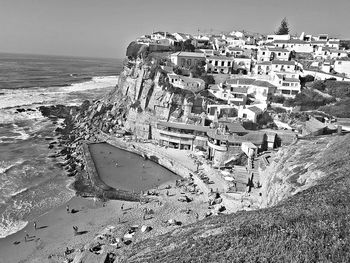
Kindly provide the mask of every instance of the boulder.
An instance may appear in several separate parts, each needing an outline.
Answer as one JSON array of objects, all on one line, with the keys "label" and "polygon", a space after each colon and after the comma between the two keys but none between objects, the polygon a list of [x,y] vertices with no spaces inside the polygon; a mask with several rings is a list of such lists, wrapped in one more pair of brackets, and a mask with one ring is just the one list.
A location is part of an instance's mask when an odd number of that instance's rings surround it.
[{"label": "boulder", "polygon": [[152,230],[152,227],[144,225],[141,227],[141,232],[146,233],[144,232],[148,232]]}]

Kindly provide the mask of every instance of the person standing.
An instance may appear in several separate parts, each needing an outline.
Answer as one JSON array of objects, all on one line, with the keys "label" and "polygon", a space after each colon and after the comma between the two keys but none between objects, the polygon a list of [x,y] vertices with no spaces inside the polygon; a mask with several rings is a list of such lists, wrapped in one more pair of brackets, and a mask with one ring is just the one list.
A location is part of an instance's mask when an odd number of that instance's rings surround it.
[{"label": "person standing", "polygon": [[33,226],[34,224],[34,230],[37,230],[37,225],[35,221],[34,220]]}]

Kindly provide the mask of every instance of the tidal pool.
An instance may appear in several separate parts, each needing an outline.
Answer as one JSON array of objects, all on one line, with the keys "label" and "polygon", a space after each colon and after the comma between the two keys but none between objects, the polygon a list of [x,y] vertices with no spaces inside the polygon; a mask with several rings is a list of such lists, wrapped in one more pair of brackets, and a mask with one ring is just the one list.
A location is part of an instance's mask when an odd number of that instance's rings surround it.
[{"label": "tidal pool", "polygon": [[97,143],[95,144],[90,144],[89,149],[96,168],[101,180],[108,185],[117,189],[132,191],[137,192],[148,190],[165,183],[175,182],[175,180],[182,178],[151,160],[146,160],[137,154],[122,150],[106,143]]}]

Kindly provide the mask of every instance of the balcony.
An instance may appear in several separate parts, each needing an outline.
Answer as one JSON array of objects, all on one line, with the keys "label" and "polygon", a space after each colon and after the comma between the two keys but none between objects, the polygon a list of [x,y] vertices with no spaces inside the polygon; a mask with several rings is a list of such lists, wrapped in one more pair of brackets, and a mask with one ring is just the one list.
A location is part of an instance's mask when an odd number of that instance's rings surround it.
[{"label": "balcony", "polygon": [[194,139],[195,135],[191,134],[187,134],[183,133],[174,132],[163,130],[158,130],[161,135],[165,135],[181,138],[190,139]]},{"label": "balcony", "polygon": [[209,141],[208,142],[208,146],[216,150],[221,151],[227,151],[227,146],[222,146],[216,145],[212,143]]},{"label": "balcony", "polygon": [[182,140],[177,138],[167,137],[169,136],[164,136],[160,135],[159,139],[165,141],[173,143],[181,144],[192,145],[192,140],[186,139],[187,140]]}]

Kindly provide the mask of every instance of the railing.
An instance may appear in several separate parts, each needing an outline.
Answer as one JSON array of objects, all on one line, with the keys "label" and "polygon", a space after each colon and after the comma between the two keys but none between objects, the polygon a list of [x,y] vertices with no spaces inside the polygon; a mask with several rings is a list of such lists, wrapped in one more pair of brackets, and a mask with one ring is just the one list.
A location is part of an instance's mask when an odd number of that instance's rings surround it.
[{"label": "railing", "polygon": [[158,130],[160,134],[162,134],[176,137],[183,138],[194,139],[195,135],[191,134],[187,134],[174,132],[162,130]]},{"label": "railing", "polygon": [[222,146],[216,145],[212,143],[209,141],[208,142],[208,146],[219,151],[227,151],[228,147],[227,149],[227,146]]}]

